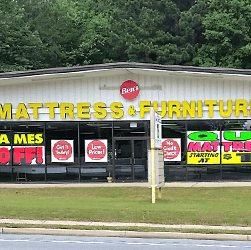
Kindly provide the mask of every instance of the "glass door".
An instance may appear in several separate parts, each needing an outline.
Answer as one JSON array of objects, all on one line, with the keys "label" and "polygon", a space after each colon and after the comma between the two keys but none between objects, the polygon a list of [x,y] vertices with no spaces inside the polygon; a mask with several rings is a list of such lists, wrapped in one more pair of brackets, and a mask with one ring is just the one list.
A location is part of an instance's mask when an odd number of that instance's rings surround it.
[{"label": "glass door", "polygon": [[148,174],[148,160],[147,155],[148,149],[147,144],[147,140],[141,140],[135,139],[132,141],[133,145],[134,152],[133,155],[133,163],[134,179],[138,181],[143,180],[147,180]]},{"label": "glass door", "polygon": [[143,180],[147,179],[147,139],[140,138],[114,138],[113,144],[114,146],[114,175],[115,179],[124,181],[128,181]]}]

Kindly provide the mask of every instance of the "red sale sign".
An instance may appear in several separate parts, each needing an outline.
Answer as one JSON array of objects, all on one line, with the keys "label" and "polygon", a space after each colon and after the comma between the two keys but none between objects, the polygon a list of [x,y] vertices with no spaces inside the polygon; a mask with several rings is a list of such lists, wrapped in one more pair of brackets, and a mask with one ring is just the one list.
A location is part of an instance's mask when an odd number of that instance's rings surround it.
[{"label": "red sale sign", "polygon": [[85,140],[85,162],[107,162],[107,140]]},{"label": "red sale sign", "polygon": [[161,148],[164,152],[164,161],[181,161],[181,139],[179,138],[175,138],[171,139],[171,138],[169,139],[162,139],[162,148]]},{"label": "red sale sign", "polygon": [[45,164],[45,153],[44,146],[17,146],[13,147],[13,164],[16,165],[26,165],[26,164],[30,165]]},{"label": "red sale sign", "polygon": [[73,140],[52,140],[51,143],[51,162],[74,162],[74,155],[73,144]]},{"label": "red sale sign", "polygon": [[6,165],[10,164],[11,158],[11,147],[9,146],[2,146],[4,147],[0,147],[0,164]]}]

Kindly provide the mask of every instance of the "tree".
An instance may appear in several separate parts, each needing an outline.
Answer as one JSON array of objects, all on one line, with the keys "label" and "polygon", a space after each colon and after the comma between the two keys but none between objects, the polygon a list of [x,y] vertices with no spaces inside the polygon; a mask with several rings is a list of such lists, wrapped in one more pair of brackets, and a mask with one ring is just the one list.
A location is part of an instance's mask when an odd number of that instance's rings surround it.
[{"label": "tree", "polygon": [[29,25],[23,20],[24,14],[24,10],[21,8],[19,8],[15,1],[2,0],[0,4],[0,72],[32,69],[36,69],[41,67],[40,61],[40,57],[42,53],[43,47],[41,41],[37,32],[32,32]]},{"label": "tree", "polygon": [[193,5],[189,10],[181,12],[180,18],[177,25],[179,30],[179,48],[181,57],[180,64],[183,65],[193,65],[193,60],[196,55],[200,45],[204,42],[202,34],[203,32],[203,21],[206,15],[209,11],[209,0],[200,0]]},{"label": "tree", "polygon": [[72,0],[18,0],[20,6],[22,6],[25,10],[25,19],[34,31],[38,32],[44,47],[45,59],[47,63],[48,67],[59,67],[79,65],[98,63],[102,63],[106,55],[103,55],[103,52],[106,48],[107,35],[109,32],[110,23],[108,18],[104,15],[102,11],[98,9],[93,1],[89,0],[82,1]]},{"label": "tree", "polygon": [[[177,33],[176,25],[180,12],[176,4],[171,0],[157,0],[153,1],[147,0],[127,0],[123,1],[119,0],[109,0],[103,10],[103,11],[107,16],[111,16],[111,30],[109,36],[109,48],[106,52],[109,59],[113,61],[130,61],[154,63],[172,64],[177,62],[176,58],[178,55],[177,41],[175,37]],[[101,1],[97,0],[102,7]]]},{"label": "tree", "polygon": [[205,40],[201,46],[195,59],[194,58],[194,63],[200,66],[225,67],[240,68],[251,68],[251,6],[249,0],[212,0],[210,4],[210,11],[206,16],[203,22],[203,25],[205,30],[203,34]]},{"label": "tree", "polygon": [[195,0],[174,0],[174,1],[178,6],[181,12],[182,11],[186,11],[190,9],[190,8],[196,3],[198,2]]},{"label": "tree", "polygon": [[[76,48],[69,53],[69,58],[72,65],[82,65],[87,64],[102,63],[109,60],[108,56],[108,52],[111,48],[108,43],[110,34],[111,26],[111,16],[106,14],[98,3],[98,1],[87,0],[85,1],[80,1],[76,2],[76,13],[75,24],[79,32],[78,37],[78,42]],[[106,4],[103,0],[101,4]]]},{"label": "tree", "polygon": [[44,51],[44,59],[48,67],[55,67],[70,66],[68,60],[70,52],[78,47],[78,40],[81,34],[81,27],[77,27],[76,21],[77,13],[74,1],[68,0],[17,0],[20,7],[24,8],[24,19],[30,26],[33,31],[38,33],[43,45]]},{"label": "tree", "polygon": [[127,61],[151,63],[208,66],[244,68],[251,68],[251,11],[250,0],[116,0],[1,0],[0,5],[0,70],[5,71],[59,67],[111,62]]}]

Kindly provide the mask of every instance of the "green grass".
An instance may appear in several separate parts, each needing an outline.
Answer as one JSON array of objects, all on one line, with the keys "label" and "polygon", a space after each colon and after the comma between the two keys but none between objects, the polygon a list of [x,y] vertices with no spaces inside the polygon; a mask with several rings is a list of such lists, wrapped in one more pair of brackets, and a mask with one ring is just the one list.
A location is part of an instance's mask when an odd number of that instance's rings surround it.
[{"label": "green grass", "polygon": [[0,218],[38,219],[47,220],[64,220],[87,221],[120,222],[139,222],[169,224],[189,224],[222,225],[251,226],[251,187],[193,188],[172,188],[166,187],[162,189],[162,200],[157,199],[155,204],[151,204],[151,189],[138,187],[119,188],[111,187],[93,187],[91,188],[64,188],[10,189],[4,188],[0,189]]}]

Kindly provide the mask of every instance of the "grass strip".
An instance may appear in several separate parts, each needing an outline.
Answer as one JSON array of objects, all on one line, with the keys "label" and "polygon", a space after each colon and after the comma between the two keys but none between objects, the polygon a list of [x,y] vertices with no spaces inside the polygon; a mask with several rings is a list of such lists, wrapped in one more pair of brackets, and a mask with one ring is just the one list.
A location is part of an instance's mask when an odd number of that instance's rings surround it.
[{"label": "grass strip", "polygon": [[162,191],[162,199],[156,201],[155,205],[151,203],[151,189],[140,187],[85,187],[81,188],[38,188],[16,189],[0,188],[0,218],[21,219],[52,220],[63,220],[84,221],[148,223],[169,224],[208,225],[251,226],[251,187],[246,187],[188,188],[179,188],[165,187]]}]

